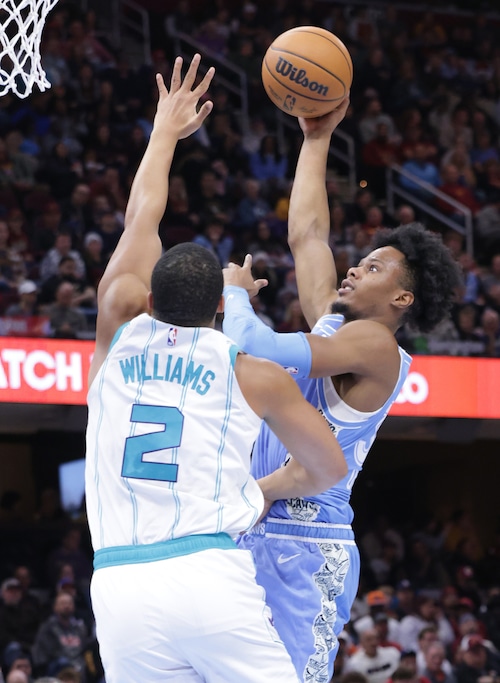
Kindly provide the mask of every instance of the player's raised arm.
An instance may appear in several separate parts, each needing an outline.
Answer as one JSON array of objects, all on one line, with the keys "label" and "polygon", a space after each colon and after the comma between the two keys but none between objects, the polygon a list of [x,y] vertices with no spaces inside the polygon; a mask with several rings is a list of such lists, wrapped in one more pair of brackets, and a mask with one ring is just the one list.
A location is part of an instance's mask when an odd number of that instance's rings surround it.
[{"label": "player's raised arm", "polygon": [[349,102],[348,97],[332,112],[322,117],[307,119],[299,118],[299,123],[305,135],[299,156],[291,194],[288,224],[288,240],[295,262],[299,296],[303,312],[311,328],[326,311],[327,306],[336,298],[337,275],[334,260],[328,241],[330,226],[330,217],[326,189],[326,174],[328,154],[332,133],[345,115]]},{"label": "player's raised arm", "polygon": [[175,61],[169,90],[158,73],[156,78],[158,87],[158,103],[153,128],[148,145],[133,182],[126,211],[124,231],[101,280],[98,290],[98,310],[96,334],[96,348],[89,378],[90,383],[101,364],[117,329],[123,324],[146,310],[152,270],[161,254],[161,244],[158,232],[159,224],[166,207],[168,192],[168,177],[175,149],[178,141],[190,135],[199,128],[212,109],[212,102],[207,101],[198,109],[200,99],[207,91],[214,74],[214,69],[210,68],[202,80],[195,86],[201,56],[196,53],[183,80],[181,75],[182,59],[178,57]]}]

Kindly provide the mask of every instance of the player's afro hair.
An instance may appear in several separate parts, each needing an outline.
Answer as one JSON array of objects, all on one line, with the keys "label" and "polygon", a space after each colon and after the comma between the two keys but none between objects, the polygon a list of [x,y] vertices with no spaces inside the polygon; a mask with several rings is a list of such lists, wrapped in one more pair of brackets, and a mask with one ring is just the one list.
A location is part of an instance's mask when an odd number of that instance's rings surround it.
[{"label": "player's afro hair", "polygon": [[456,290],[460,283],[460,270],[449,249],[444,245],[440,236],[428,230],[421,223],[412,223],[393,229],[380,230],[374,237],[373,249],[387,246],[391,246],[404,254],[408,276],[408,281],[404,284],[415,296],[414,302],[406,314],[405,321],[422,332],[429,332],[447,315],[455,299]]},{"label": "player's afro hair", "polygon": [[168,250],[159,260],[153,270],[151,281],[151,289],[153,297],[153,315],[159,320],[181,326],[190,327],[206,326],[213,320],[222,294],[223,278],[221,266],[212,252],[200,245],[190,242],[179,244]]}]

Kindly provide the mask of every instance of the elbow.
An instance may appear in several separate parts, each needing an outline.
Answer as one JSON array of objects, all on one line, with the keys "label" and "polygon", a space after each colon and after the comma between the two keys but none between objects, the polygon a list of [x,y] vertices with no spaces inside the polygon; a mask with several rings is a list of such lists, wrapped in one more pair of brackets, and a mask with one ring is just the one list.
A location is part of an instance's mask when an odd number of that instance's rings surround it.
[{"label": "elbow", "polygon": [[348,473],[348,467],[343,453],[339,448],[338,452],[332,460],[331,464],[324,477],[323,486],[326,482],[327,486],[323,489],[326,490],[338,484]]}]

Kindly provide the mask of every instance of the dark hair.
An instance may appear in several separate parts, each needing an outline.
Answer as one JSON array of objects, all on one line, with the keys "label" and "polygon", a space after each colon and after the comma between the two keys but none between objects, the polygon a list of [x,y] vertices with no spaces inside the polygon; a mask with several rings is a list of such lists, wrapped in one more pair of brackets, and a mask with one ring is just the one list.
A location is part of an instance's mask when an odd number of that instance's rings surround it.
[{"label": "dark hair", "polygon": [[222,294],[223,280],[221,267],[217,259],[206,247],[193,243],[181,243],[168,250],[159,260],[153,270],[151,281],[151,289],[153,297],[153,316],[161,321],[187,327],[205,326],[213,320]]},{"label": "dark hair", "polygon": [[414,301],[404,316],[404,321],[423,332],[429,332],[445,317],[451,308],[455,297],[455,290],[461,281],[459,267],[448,248],[444,245],[440,236],[427,230],[421,223],[412,223],[393,229],[381,230],[374,235],[373,249],[390,246],[404,254],[407,280],[404,284],[414,295]]},{"label": "dark hair", "polygon": [[392,674],[391,679],[394,681],[398,680],[403,681],[412,680],[414,677],[414,673],[408,669],[402,667],[398,667]]}]

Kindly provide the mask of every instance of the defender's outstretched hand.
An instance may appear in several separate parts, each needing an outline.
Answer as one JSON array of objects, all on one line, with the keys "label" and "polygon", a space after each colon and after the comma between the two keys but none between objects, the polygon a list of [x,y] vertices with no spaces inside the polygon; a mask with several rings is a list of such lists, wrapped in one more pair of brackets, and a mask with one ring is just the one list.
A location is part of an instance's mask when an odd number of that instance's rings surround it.
[{"label": "defender's outstretched hand", "polygon": [[251,254],[247,254],[242,267],[234,263],[229,263],[227,268],[223,268],[224,286],[232,285],[243,288],[247,291],[250,299],[256,295],[262,288],[268,285],[268,279],[260,279],[254,280],[251,270],[252,262],[252,258]]},{"label": "defender's outstretched hand", "polygon": [[157,73],[156,78],[159,94],[159,98],[155,120],[155,128],[167,123],[170,131],[175,132],[178,139],[184,139],[198,130],[213,108],[213,103],[209,100],[203,103],[201,107],[197,109],[200,99],[206,94],[215,73],[214,67],[210,67],[200,83],[193,88],[196,79],[201,58],[200,54],[195,54],[183,80],[181,76],[181,70],[183,62],[181,56],[175,59],[169,91],[166,87],[162,76]]}]

